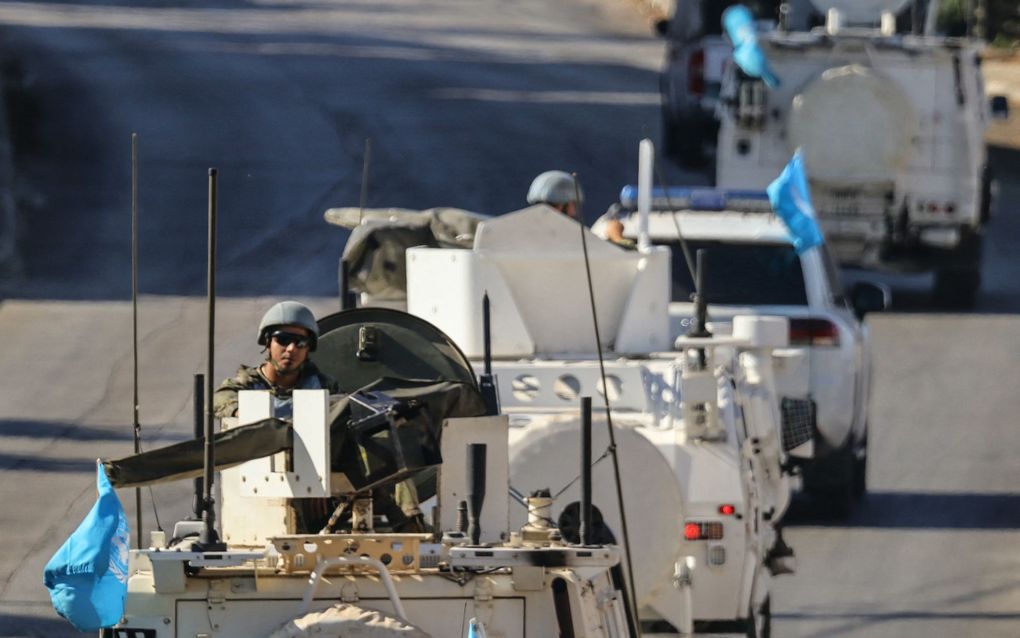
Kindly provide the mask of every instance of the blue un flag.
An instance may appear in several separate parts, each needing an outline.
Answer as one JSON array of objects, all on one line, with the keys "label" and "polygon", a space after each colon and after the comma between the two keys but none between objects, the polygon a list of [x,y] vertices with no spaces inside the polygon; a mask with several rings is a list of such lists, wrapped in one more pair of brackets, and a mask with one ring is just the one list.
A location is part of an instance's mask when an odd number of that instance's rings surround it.
[{"label": "blue un flag", "polygon": [[779,87],[780,81],[771,70],[764,52],[759,46],[754,18],[749,9],[742,5],[733,5],[724,11],[722,18],[722,24],[734,47],[733,59],[743,72],[753,77],[760,78],[771,88]]},{"label": "blue un flag", "polygon": [[817,223],[814,208],[811,201],[809,184],[805,173],[801,151],[797,149],[792,158],[777,179],[766,187],[772,209],[785,223],[791,235],[796,253],[801,254],[809,249],[824,243],[823,235]]},{"label": "blue un flag", "polygon": [[103,468],[98,462],[97,473],[98,498],[94,506],[79,526],[51,558],[44,570],[44,582],[49,591],[53,608],[80,631],[92,631],[117,624],[123,616],[127,589],[129,546],[129,527],[122,505]]}]

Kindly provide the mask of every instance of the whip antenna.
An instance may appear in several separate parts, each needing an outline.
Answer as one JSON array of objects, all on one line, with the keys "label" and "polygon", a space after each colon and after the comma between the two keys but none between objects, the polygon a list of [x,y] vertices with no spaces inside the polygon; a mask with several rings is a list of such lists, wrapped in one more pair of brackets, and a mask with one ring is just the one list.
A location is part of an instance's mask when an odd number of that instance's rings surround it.
[{"label": "whip antenna", "polygon": [[[346,310],[356,307],[357,294],[350,290],[350,265],[342,255],[338,267],[340,311]],[[366,137],[363,158],[363,167],[359,203],[359,226],[363,220],[364,212],[367,198],[369,171],[371,160],[371,139]]]},{"label": "whip antenna", "polygon": [[359,225],[362,220],[367,197],[369,170],[371,159],[371,151],[372,147],[370,138],[366,138],[364,148],[363,169],[359,205],[360,209],[359,214]]},{"label": "whip antenna", "polygon": [[661,170],[657,163],[653,163],[652,166],[656,180],[661,188],[669,209],[671,219],[674,225],[683,255],[692,280],[697,282],[696,268],[693,256],[689,247],[684,237],[677,219],[677,208],[673,206],[669,191],[663,178]]},{"label": "whip antenna", "polygon": [[621,519],[621,530],[626,560],[626,570],[628,594],[627,601],[633,613],[626,616],[632,625],[631,630],[633,635],[640,638],[640,624],[637,618],[638,609],[634,581],[628,530],[623,497],[619,462],[617,452],[614,428],[610,408],[602,348],[595,301],[591,271],[586,238],[586,230],[582,220],[580,189],[576,173],[572,173],[579,227],[581,232],[581,240],[598,357],[600,373],[603,388],[602,392],[606,416],[617,496]]},{"label": "whip antenna", "polygon": [[208,269],[207,284],[208,306],[207,364],[205,378],[204,465],[203,526],[199,542],[203,549],[207,551],[222,550],[226,547],[221,544],[215,529],[215,516],[213,491],[215,460],[215,451],[213,437],[213,377],[214,355],[216,242],[216,233],[217,169],[211,167],[208,172]]},{"label": "whip antenna", "polygon": [[[133,360],[133,448],[134,454],[140,454],[139,386],[138,357],[138,230],[137,226],[138,208],[138,198],[137,133],[133,132],[131,138],[131,265],[132,311]],[[136,519],[136,545],[138,549],[142,549],[143,521],[141,488],[136,486],[135,491]]]},{"label": "whip antenna", "polygon": [[498,394],[492,369],[491,338],[491,318],[489,297],[487,290],[483,295],[482,303],[483,315],[483,337],[484,355],[483,360],[484,370],[479,380],[479,385],[486,407],[486,414],[490,416],[499,415],[499,405]]}]

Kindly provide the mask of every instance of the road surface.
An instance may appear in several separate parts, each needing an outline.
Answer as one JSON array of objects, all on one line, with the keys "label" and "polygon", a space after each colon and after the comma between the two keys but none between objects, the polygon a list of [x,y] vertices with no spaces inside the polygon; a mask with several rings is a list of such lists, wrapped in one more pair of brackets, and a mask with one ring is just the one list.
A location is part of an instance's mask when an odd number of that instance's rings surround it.
[{"label": "road surface", "polygon": [[[358,203],[365,139],[372,138],[367,205],[424,208],[441,204],[497,214],[520,207],[532,176],[553,167],[577,172],[584,186],[589,220],[606,209],[622,184],[636,179],[637,140],[659,134],[657,75],[663,49],[629,8],[569,0],[552,3],[527,0],[257,0],[0,3],[0,47],[20,63],[26,86],[15,106],[19,144],[17,192],[26,212],[22,244],[24,273],[0,283],[0,369],[6,371],[0,424],[0,636],[78,636],[51,611],[41,582],[41,567],[93,504],[94,459],[127,454],[131,450],[130,134],[139,133],[140,267],[140,409],[145,449],[184,439],[191,431],[193,373],[204,371],[206,170],[219,168],[220,251],[216,378],[229,376],[238,362],[258,360],[254,329],[263,310],[279,298],[300,298],[321,314],[336,309],[336,261],[345,235],[322,222],[323,209]],[[798,504],[787,538],[798,552],[800,572],[775,583],[775,636],[1016,636],[1020,612],[1020,500],[1014,483],[1020,469],[1020,440],[1013,431],[1020,400],[1012,385],[1014,362],[1020,359],[1020,289],[1011,258],[1020,242],[1020,179],[1002,170],[1004,205],[993,227],[986,267],[987,289],[977,313],[950,316],[929,309],[923,283],[905,282],[896,313],[872,318],[876,357],[868,501],[848,522],[833,524]],[[153,500],[164,527],[189,511],[188,485],[145,493],[146,526],[154,527]],[[671,180],[693,184],[702,177],[670,170]],[[1019,166],[1013,156],[995,157],[1002,169]],[[133,522],[133,497],[123,498]]]}]

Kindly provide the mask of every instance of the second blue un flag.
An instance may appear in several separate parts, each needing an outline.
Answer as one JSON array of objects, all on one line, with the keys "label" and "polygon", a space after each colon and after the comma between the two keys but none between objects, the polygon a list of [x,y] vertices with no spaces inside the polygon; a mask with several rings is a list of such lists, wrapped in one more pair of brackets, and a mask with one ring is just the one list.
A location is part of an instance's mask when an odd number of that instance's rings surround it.
[{"label": "second blue un flag", "polygon": [[795,250],[799,254],[824,243],[823,235],[817,223],[814,208],[811,200],[809,184],[804,168],[801,150],[797,149],[792,158],[777,179],[766,188],[772,209],[783,221],[790,232]]}]

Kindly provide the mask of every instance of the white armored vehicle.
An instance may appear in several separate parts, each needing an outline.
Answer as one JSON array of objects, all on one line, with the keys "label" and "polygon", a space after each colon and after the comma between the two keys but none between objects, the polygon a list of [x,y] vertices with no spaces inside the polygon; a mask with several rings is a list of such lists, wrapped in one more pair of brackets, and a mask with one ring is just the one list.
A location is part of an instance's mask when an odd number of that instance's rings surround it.
[{"label": "white armored vehicle", "polygon": [[[421,319],[388,309],[357,309],[322,319],[316,364],[339,380],[343,394],[329,398],[326,390],[295,390],[292,422],[273,418],[269,392],[240,391],[239,418],[226,420],[216,439],[216,464],[221,470],[222,545],[212,541],[204,521],[179,522],[169,544],[155,534],[153,548],[131,551],[126,609],[123,621],[103,635],[142,638],[349,636],[482,637],[568,636],[610,638],[634,636],[632,617],[619,585],[619,550],[607,545],[566,543],[543,513],[553,505],[549,498],[530,501],[533,515],[520,529],[509,527],[507,416],[489,415],[470,366],[454,342]],[[107,474],[121,487],[195,475],[201,469],[201,440],[106,463]],[[411,477],[421,498],[437,495],[431,517],[436,533],[402,533],[392,530],[403,516],[392,508],[395,483],[408,491]]]},{"label": "white armored vehicle", "polygon": [[[698,334],[674,340],[669,332],[670,250],[646,245],[634,252],[603,242],[569,218],[541,205],[477,223],[467,248],[415,246],[406,250],[406,308],[449,333],[477,368],[490,367],[502,411],[510,420],[510,481],[516,493],[555,495],[548,517],[558,520],[565,537],[576,524],[578,459],[574,444],[580,425],[575,406],[580,396],[596,397],[595,448],[592,500],[602,521],[599,540],[629,545],[639,615],[646,630],[672,636],[687,630],[767,635],[770,618],[769,579],[792,568],[792,552],[782,542],[776,527],[789,503],[771,353],[788,342],[786,318],[734,317],[732,334],[720,337]],[[478,318],[491,306],[491,337],[487,340]],[[363,224],[380,224],[386,211],[365,213]],[[334,208],[326,219],[349,219],[353,216]],[[526,509],[512,509],[511,520],[524,522]],[[392,212],[393,222],[406,224],[408,212]],[[597,318],[602,346],[601,358],[592,318]],[[589,292],[586,264],[590,267],[594,307]],[[623,495],[614,491],[617,467]]]},{"label": "white armored vehicle", "polygon": [[980,287],[982,235],[992,209],[992,183],[983,135],[990,116],[981,73],[981,42],[933,35],[933,17],[924,35],[896,33],[896,14],[906,6],[906,1],[813,0],[817,9],[828,16],[826,25],[807,32],[770,31],[759,34],[759,42],[782,85],[770,89],[731,66],[727,76],[717,156],[716,180],[719,187],[762,189],[779,174],[795,149],[802,147],[816,211],[830,246],[841,263],[893,270],[935,272],[935,297],[942,303],[970,305]]}]

